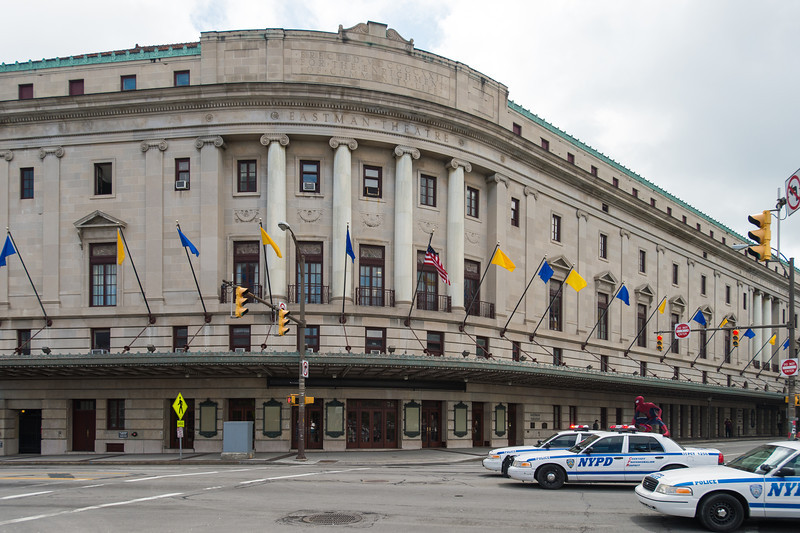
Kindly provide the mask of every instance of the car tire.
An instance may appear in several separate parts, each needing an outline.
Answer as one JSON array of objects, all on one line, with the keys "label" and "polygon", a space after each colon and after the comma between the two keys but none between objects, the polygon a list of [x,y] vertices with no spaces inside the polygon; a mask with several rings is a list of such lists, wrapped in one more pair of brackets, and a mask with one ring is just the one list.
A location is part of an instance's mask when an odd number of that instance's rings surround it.
[{"label": "car tire", "polygon": [[560,489],[564,484],[566,480],[566,474],[564,470],[557,465],[548,464],[540,467],[536,474],[537,481],[542,488],[550,490]]},{"label": "car tire", "polygon": [[697,513],[697,517],[703,526],[712,531],[717,532],[728,532],[733,531],[740,527],[744,519],[744,509],[740,501],[736,498],[728,494],[714,494],[704,500],[701,504]]}]

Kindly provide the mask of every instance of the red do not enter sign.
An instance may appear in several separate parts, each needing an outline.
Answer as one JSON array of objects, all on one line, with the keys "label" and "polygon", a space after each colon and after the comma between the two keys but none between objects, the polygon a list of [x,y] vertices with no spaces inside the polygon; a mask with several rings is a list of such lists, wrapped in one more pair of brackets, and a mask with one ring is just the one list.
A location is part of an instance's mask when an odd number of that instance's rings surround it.
[{"label": "red do not enter sign", "polygon": [[681,323],[676,325],[674,331],[676,338],[680,339],[684,339],[690,336],[691,330],[691,326],[687,323]]},{"label": "red do not enter sign", "polygon": [[781,370],[782,374],[786,376],[790,376],[797,375],[798,371],[798,366],[797,359],[788,359],[783,361],[781,365]]}]

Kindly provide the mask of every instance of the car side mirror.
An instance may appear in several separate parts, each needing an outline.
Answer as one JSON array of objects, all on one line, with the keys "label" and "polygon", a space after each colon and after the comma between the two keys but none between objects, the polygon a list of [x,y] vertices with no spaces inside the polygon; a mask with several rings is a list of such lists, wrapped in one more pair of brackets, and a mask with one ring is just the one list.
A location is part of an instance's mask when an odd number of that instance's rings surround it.
[{"label": "car side mirror", "polygon": [[541,446],[542,445],[542,441],[541,439],[537,441],[537,446]]},{"label": "car side mirror", "polygon": [[766,463],[759,466],[759,470],[764,471],[762,472],[767,473],[769,472],[773,469],[772,465]]},{"label": "car side mirror", "polygon": [[775,474],[775,476],[780,477],[792,477],[797,475],[796,473],[796,469],[792,467],[781,467]]}]

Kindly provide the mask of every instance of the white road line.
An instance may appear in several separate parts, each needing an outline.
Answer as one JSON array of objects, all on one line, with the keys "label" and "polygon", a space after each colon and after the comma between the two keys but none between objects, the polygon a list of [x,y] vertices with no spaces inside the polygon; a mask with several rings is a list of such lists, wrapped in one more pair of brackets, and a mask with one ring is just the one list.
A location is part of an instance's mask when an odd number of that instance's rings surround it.
[{"label": "white road line", "polygon": [[101,484],[90,485],[81,487],[78,488],[84,489],[88,488],[92,488],[101,487],[106,485],[105,483],[101,483]]},{"label": "white road line", "polygon": [[184,493],[170,493],[160,495],[119,502],[114,502],[98,505],[46,514],[30,516],[0,522],[0,526],[31,521],[46,518],[81,512],[115,506],[119,506],[178,496]]},{"label": "white road line", "polygon": [[39,491],[41,492],[37,492],[21,494],[7,496],[0,498],[0,500],[7,500],[32,496],[50,493],[54,491]]},{"label": "white road line", "polygon": [[367,466],[362,468],[356,468],[343,470],[325,471],[315,472],[300,474],[280,476],[259,479],[240,482],[241,485],[244,485],[269,481],[295,478],[328,474],[343,473],[343,472],[363,470],[369,470]]},{"label": "white road line", "polygon": [[218,471],[213,471],[209,472],[201,472],[191,473],[177,474],[167,475],[155,476],[125,480],[126,483],[133,482],[137,482],[149,480],[178,477],[193,476],[201,475],[218,474]]}]

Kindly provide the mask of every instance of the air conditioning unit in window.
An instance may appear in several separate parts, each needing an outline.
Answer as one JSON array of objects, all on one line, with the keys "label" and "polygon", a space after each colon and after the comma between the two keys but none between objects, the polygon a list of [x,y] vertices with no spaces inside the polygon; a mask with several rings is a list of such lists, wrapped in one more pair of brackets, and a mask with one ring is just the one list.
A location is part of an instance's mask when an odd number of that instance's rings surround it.
[{"label": "air conditioning unit in window", "polygon": [[304,182],[303,185],[303,191],[310,192],[315,192],[316,190],[316,183],[312,182]]},{"label": "air conditioning unit in window", "polygon": [[365,195],[368,196],[379,197],[379,188],[377,187],[365,187]]},{"label": "air conditioning unit in window", "polygon": [[175,183],[175,190],[189,190],[189,182],[186,180],[177,180]]},{"label": "air conditioning unit in window", "polygon": [[377,355],[382,353],[381,350],[373,349],[374,350],[370,350],[370,354]]},{"label": "air conditioning unit in window", "polygon": [[108,353],[108,350],[102,349],[91,349],[90,352],[91,355],[97,355],[104,354]]},{"label": "air conditioning unit in window", "polygon": [[239,348],[235,348],[235,353],[246,353],[246,349],[241,347],[237,347]]}]

